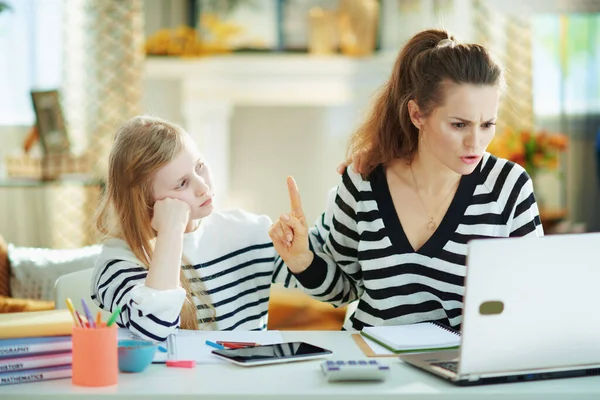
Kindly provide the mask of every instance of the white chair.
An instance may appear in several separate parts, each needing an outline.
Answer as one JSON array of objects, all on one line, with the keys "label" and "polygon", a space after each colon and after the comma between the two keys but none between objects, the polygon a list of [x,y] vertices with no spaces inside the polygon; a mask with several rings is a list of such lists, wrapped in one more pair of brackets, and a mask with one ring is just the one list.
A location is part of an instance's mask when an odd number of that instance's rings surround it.
[{"label": "white chair", "polygon": [[63,275],[56,280],[54,294],[56,309],[67,309],[66,299],[70,298],[76,310],[83,316],[83,307],[80,299],[84,299],[94,318],[99,310],[102,314],[103,321],[107,321],[110,316],[109,312],[100,309],[91,298],[90,287],[93,274],[93,267],[79,271]]},{"label": "white chair", "polygon": [[358,300],[356,300],[354,301],[349,303],[346,308],[345,316],[344,321],[344,326],[349,320],[349,319],[355,311],[357,308],[358,304]]}]

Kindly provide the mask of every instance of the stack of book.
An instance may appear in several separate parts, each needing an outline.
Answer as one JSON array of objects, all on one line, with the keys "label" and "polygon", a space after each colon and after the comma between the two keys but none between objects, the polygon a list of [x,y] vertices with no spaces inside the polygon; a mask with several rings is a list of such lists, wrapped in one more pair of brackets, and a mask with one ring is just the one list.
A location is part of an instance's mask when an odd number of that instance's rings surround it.
[{"label": "stack of book", "polygon": [[31,382],[54,379],[71,377],[72,355],[71,357],[73,320],[68,310],[54,310],[48,311],[0,314],[0,385]]}]

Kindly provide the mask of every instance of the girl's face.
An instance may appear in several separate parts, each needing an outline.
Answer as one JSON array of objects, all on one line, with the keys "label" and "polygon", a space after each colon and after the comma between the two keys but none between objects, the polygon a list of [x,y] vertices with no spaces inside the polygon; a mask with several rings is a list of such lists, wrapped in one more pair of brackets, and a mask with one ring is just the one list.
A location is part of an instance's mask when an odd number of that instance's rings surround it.
[{"label": "girl's face", "polygon": [[420,128],[422,137],[419,143],[419,152],[423,151],[431,154],[443,165],[453,171],[462,175],[467,175],[473,172],[495,134],[495,123],[497,117],[500,91],[499,86],[445,83],[445,104],[435,109],[430,116],[422,120]]},{"label": "girl's face", "polygon": [[213,196],[212,184],[210,171],[203,158],[190,137],[186,135],[186,140],[184,148],[177,157],[157,171],[152,182],[153,186],[154,201],[161,200],[165,198],[171,198],[180,200],[185,202],[189,205],[191,210],[190,219],[195,220],[208,216],[213,211],[214,207],[212,202]]}]

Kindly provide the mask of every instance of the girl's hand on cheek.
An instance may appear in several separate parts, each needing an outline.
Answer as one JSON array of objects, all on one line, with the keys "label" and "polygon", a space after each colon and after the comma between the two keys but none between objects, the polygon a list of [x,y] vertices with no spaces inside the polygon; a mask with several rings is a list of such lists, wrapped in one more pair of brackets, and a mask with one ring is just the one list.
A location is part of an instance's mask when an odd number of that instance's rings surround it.
[{"label": "girl's hand on cheek", "polygon": [[184,201],[172,198],[165,198],[155,202],[153,209],[152,228],[158,232],[156,233],[163,233],[171,229],[183,233],[185,230],[189,220],[190,212],[190,206]]}]

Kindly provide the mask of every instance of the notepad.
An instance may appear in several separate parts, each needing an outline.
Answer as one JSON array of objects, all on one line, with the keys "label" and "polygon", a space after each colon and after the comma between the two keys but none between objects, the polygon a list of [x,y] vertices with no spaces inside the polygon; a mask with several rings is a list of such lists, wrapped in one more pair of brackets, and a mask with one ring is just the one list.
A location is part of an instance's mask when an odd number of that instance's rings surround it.
[{"label": "notepad", "polygon": [[362,335],[395,353],[415,352],[454,349],[460,347],[460,333],[453,329],[434,322],[394,326],[365,327],[361,332]]},{"label": "notepad", "polygon": [[0,338],[10,338],[33,337],[48,336],[71,335],[74,323],[71,315],[68,310],[64,309],[56,310],[41,311],[0,314]]}]

